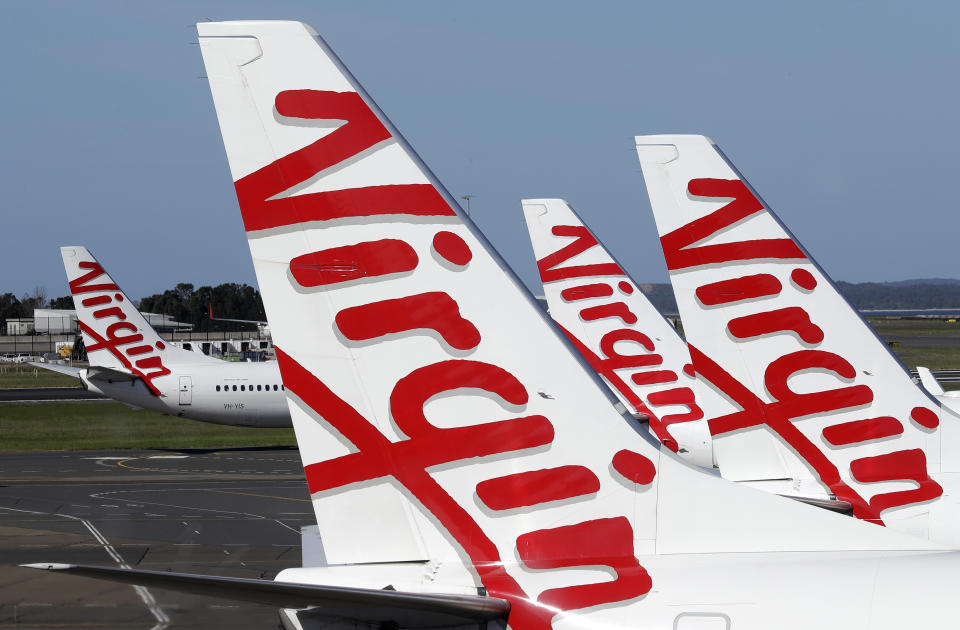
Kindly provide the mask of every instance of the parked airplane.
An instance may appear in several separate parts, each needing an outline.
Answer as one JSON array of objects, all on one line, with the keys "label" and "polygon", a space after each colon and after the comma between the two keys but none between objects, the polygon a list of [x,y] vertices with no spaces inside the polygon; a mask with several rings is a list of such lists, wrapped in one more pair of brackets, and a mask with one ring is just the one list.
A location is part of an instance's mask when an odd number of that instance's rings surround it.
[{"label": "parked airplane", "polygon": [[285,570],[273,582],[123,569],[36,565],[66,572],[279,605],[286,628],[380,626],[400,628],[508,626],[518,630],[607,627],[760,629],[948,627],[956,620],[954,577],[960,569],[960,555],[933,543],[733,484],[695,470],[647,441],[588,366],[582,362],[403,139],[311,28],[292,22],[199,23],[200,43],[257,274],[272,330],[328,565]]},{"label": "parked airplane", "polygon": [[914,384],[908,372],[844,298],[825,274],[710,140],[701,136],[638,136],[637,148],[696,374],[708,386],[701,390],[704,408],[722,411],[709,413],[716,460],[724,477],[780,493],[794,493],[850,503],[855,516],[953,546],[960,545],[960,512],[956,492],[960,462],[960,445],[955,437],[960,421]]},{"label": "parked airplane", "polygon": [[229,362],[172,346],[162,339],[86,248],[75,246],[60,248],[89,362],[88,369],[44,363],[34,365],[80,378],[83,387],[131,406],[212,423],[257,427],[289,427],[291,423],[277,362]]},{"label": "parked airplane", "polygon": [[710,432],[695,394],[696,382],[685,341],[637,287],[636,283],[613,258],[569,205],[562,199],[532,199],[521,202],[551,317],[624,405],[638,417],[646,419],[652,432],[660,442],[693,464],[708,468],[714,467]]}]

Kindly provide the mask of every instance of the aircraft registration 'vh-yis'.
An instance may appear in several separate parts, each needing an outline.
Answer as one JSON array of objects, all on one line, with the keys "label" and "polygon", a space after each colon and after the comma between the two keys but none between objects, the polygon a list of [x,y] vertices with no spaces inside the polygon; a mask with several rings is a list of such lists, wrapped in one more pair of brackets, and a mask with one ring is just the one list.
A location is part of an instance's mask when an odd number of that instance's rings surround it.
[{"label": "aircraft registration 'vh-yis'", "polygon": [[86,388],[134,407],[212,423],[257,427],[289,427],[291,423],[277,362],[228,362],[170,345],[162,339],[89,251],[85,247],[72,246],[60,248],[89,362],[88,369],[41,363],[35,365],[78,377]]},{"label": "aircraft registration 'vh-yis'", "polygon": [[954,578],[960,569],[960,555],[925,540],[730,483],[687,466],[668,450],[653,446],[488,245],[395,129],[311,27],[295,22],[199,23],[200,44],[260,287],[272,329],[327,565],[283,570],[273,582],[112,568],[36,565],[70,573],[280,605],[285,628],[510,628],[521,630],[592,628],[762,629],[947,627],[956,621]]}]

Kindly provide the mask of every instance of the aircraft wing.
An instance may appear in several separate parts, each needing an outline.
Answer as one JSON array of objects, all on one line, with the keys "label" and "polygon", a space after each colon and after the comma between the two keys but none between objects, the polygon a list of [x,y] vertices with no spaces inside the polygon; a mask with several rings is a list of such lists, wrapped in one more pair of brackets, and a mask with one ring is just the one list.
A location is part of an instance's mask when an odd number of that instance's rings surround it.
[{"label": "aircraft wing", "polygon": [[506,600],[483,596],[429,594],[284,582],[254,579],[191,574],[112,567],[50,563],[20,565],[27,568],[41,569],[147,587],[153,587],[287,608],[316,607],[321,615],[375,624],[393,623],[406,628],[430,628],[473,624],[505,618],[511,606]]},{"label": "aircraft wing", "polygon": [[38,362],[29,362],[29,365],[64,374],[79,379],[80,377],[81,368],[78,368],[71,366]]}]

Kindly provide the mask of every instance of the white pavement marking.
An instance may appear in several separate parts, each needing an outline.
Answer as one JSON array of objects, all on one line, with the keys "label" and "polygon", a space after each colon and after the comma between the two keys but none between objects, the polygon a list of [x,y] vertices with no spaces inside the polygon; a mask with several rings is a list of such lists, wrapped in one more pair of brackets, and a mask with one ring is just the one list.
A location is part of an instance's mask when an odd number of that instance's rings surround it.
[{"label": "white pavement marking", "polygon": [[[60,517],[80,522],[94,537],[120,567],[126,569],[131,568],[109,542],[94,526],[89,520],[66,514],[55,514],[4,507],[0,507],[0,509],[17,512]],[[134,585],[133,588],[157,622],[151,630],[164,630],[169,625],[170,619],[160,607],[150,591],[142,586]]]},{"label": "white pavement marking", "polygon": [[276,523],[277,523],[283,527],[292,531],[297,534],[298,534],[302,533],[300,531],[284,523],[277,519],[274,519]]},{"label": "white pavement marking", "polygon": [[[256,519],[270,520],[268,516],[246,512],[227,510],[223,510],[148,501],[137,499],[137,502],[144,505],[158,506],[170,508],[188,509],[201,512],[209,512],[249,517]],[[170,488],[161,490],[122,490],[94,493],[89,496],[94,499],[105,500],[108,495],[118,495],[131,493],[156,492],[163,492],[167,493],[180,492],[205,492],[216,491],[216,489],[200,488]],[[179,518],[203,518],[207,515],[199,514],[181,514]],[[125,500],[120,497],[110,497],[114,500]]]}]

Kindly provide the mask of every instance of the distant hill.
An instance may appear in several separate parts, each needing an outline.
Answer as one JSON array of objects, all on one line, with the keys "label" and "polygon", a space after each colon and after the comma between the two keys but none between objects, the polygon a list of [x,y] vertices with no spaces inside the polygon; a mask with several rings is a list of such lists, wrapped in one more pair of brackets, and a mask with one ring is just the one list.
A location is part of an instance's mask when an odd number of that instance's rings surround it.
[{"label": "distant hill", "polygon": [[[858,283],[838,282],[837,284],[844,297],[858,310],[940,309],[945,308],[960,308],[960,279],[931,278],[879,283]],[[640,284],[639,287],[659,310],[668,315],[677,315],[676,304],[670,284]]]},{"label": "distant hill", "polygon": [[940,278],[926,278],[924,279],[915,279],[899,281],[884,282],[879,284],[891,286],[897,286],[930,285],[960,285],[960,279]]}]

